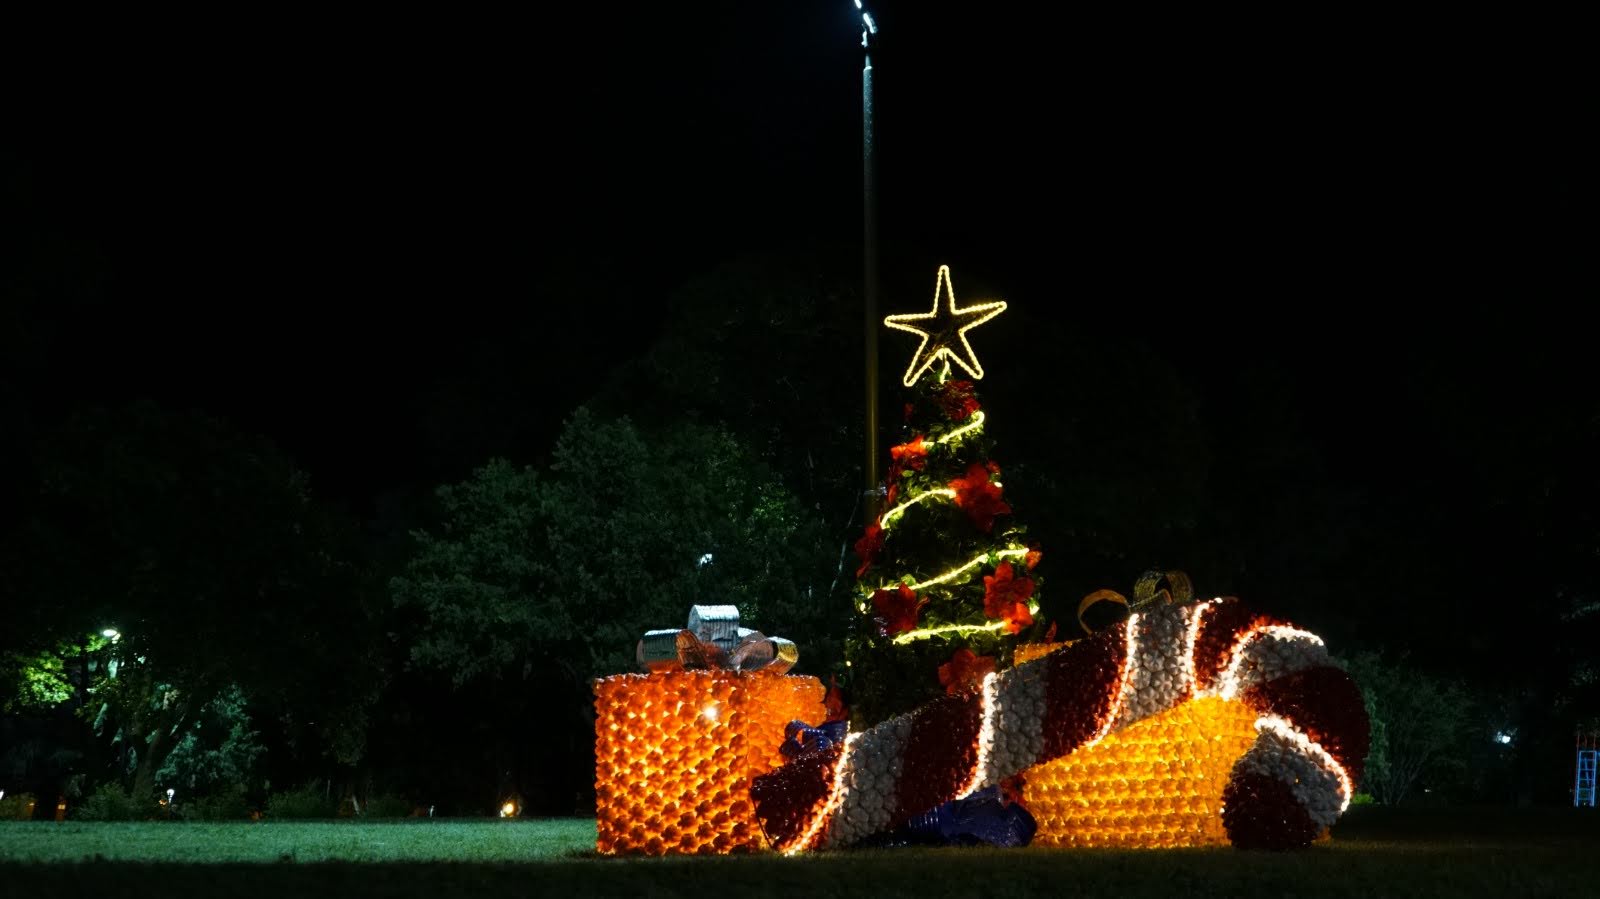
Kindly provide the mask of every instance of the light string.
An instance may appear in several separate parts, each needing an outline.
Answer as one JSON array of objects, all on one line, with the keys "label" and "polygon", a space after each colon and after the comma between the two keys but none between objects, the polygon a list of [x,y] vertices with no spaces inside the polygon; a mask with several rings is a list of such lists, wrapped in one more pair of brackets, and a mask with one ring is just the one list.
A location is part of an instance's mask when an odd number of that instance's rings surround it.
[{"label": "light string", "polygon": [[860,739],[862,732],[848,734],[845,738],[840,756],[834,768],[829,794],[826,800],[815,813],[808,825],[796,839],[780,849],[784,855],[791,856],[807,849],[816,838],[843,801],[845,790],[845,784],[854,745]]},{"label": "light string", "polygon": [[1341,815],[1347,810],[1354,793],[1354,785],[1346,768],[1324,747],[1304,734],[1287,719],[1274,715],[1260,717],[1255,723],[1257,731],[1270,731],[1292,744],[1304,754],[1320,764],[1323,769],[1334,775],[1340,783]]},{"label": "light string", "polygon": [[[1002,559],[1025,557],[1029,550],[1025,547],[1013,546],[996,552],[980,554],[962,565],[923,581],[907,584],[910,589],[920,591],[929,587],[951,582],[967,572],[988,562],[991,556]],[[877,589],[896,589],[901,584],[886,584]],[[877,590],[868,590],[863,594],[869,597]]]},{"label": "light string", "polygon": [[911,507],[926,500],[937,497],[955,498],[956,494],[955,490],[947,488],[935,488],[910,499],[904,502],[883,514],[879,525],[881,529],[887,530],[892,520],[898,517]]},{"label": "light string", "polygon": [[1194,611],[1190,615],[1185,637],[1185,650],[1182,671],[1186,682],[1185,695],[1191,698],[1199,697],[1200,685],[1195,663],[1195,652],[1203,618],[1207,612],[1216,607],[1217,600],[1210,602],[1198,604]]},{"label": "light string", "polygon": [[[1220,598],[1199,607],[1193,614],[1188,628],[1185,667],[1190,684],[1191,696],[1218,695],[1227,700],[1235,700],[1240,689],[1240,672],[1246,660],[1245,650],[1251,642],[1264,635],[1293,640],[1308,640],[1318,645],[1325,645],[1323,640],[1312,632],[1286,625],[1259,625],[1249,628],[1235,641],[1217,688],[1201,694],[1195,663],[1195,647],[1202,620],[1207,611],[1221,603]],[[1291,744],[1337,778],[1340,785],[1341,801],[1340,814],[1346,811],[1354,794],[1354,785],[1346,768],[1324,747],[1304,734],[1288,719],[1275,715],[1264,715],[1255,722],[1256,731],[1270,731]]]},{"label": "light string", "polygon": [[1081,746],[1077,751],[1094,747],[1110,734],[1126,704],[1128,694],[1134,688],[1137,675],[1137,655],[1138,643],[1137,636],[1138,614],[1132,614],[1126,620],[1125,647],[1125,657],[1119,671],[1119,678],[1116,688],[1116,697],[1113,705],[1096,735]]},{"label": "light string", "polygon": [[937,444],[943,444],[963,436],[971,431],[981,428],[986,418],[985,414],[980,409],[972,413],[971,422],[953,430],[933,442]]},{"label": "light string", "polygon": [[1283,639],[1299,639],[1308,640],[1318,645],[1325,645],[1323,640],[1317,635],[1308,631],[1284,625],[1258,625],[1245,632],[1235,643],[1231,651],[1229,662],[1219,680],[1219,687],[1216,692],[1226,699],[1235,699],[1241,690],[1240,679],[1241,670],[1246,661],[1245,650],[1249,643],[1266,634]]},{"label": "light string", "polygon": [[983,677],[981,692],[981,723],[977,737],[974,768],[966,785],[958,791],[957,798],[965,798],[982,787],[988,764],[989,748],[994,739],[994,713],[998,697],[998,676],[996,672],[990,672]]},{"label": "light string", "polygon": [[1010,625],[1005,621],[997,621],[981,625],[950,625],[928,628],[924,628],[903,632],[893,638],[893,642],[897,644],[904,644],[916,640],[947,634],[987,632],[999,632],[1004,630]]}]

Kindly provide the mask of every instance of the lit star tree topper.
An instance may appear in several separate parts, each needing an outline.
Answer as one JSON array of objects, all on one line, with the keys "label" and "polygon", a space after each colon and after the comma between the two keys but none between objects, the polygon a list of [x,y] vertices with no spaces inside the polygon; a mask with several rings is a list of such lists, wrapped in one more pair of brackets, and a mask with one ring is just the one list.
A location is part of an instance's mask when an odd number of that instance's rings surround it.
[{"label": "lit star tree topper", "polygon": [[921,341],[903,377],[904,386],[911,387],[942,358],[952,360],[974,379],[983,378],[983,369],[966,336],[967,332],[997,316],[1007,308],[1005,301],[996,301],[958,308],[948,266],[941,265],[938,271],[933,306],[930,312],[890,315],[883,320],[886,327],[919,335]]}]

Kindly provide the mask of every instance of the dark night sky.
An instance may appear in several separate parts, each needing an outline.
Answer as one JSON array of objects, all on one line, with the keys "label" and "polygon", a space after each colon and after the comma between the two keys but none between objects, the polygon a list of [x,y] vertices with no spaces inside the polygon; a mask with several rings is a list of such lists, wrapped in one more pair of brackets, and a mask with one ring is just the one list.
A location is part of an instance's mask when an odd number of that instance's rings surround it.
[{"label": "dark night sky", "polygon": [[[552,427],[617,360],[649,342],[664,290],[741,253],[814,245],[853,254],[859,231],[859,48],[848,2],[621,5],[514,18],[213,22],[204,42],[182,36],[201,23],[142,23],[148,39],[70,45],[37,70],[6,145],[21,227],[94,257],[105,290],[58,315],[54,401],[114,400],[140,393],[217,412],[284,443],[326,491],[356,500],[416,474],[414,421],[424,393],[472,357],[480,338],[515,321],[542,321],[552,336]],[[1255,356],[1287,365],[1324,430],[1330,455],[1365,477],[1391,464],[1370,446],[1416,440],[1405,379],[1437,366],[1493,404],[1512,405],[1529,385],[1587,395],[1581,384],[1552,384],[1534,369],[1574,345],[1567,319],[1593,235],[1579,212],[1590,186],[1574,55],[1553,44],[1562,23],[1530,23],[1529,32],[1450,21],[1371,22],[1287,12],[1272,21],[1160,21],[1069,12],[1057,20],[1008,20],[985,4],[878,3],[886,42],[879,64],[886,305],[905,309],[924,302],[936,262],[952,263],[963,296],[988,293],[1091,330],[1139,329],[1187,368],[1225,367]],[[596,297],[635,303],[632,313],[597,321],[587,314]]]}]

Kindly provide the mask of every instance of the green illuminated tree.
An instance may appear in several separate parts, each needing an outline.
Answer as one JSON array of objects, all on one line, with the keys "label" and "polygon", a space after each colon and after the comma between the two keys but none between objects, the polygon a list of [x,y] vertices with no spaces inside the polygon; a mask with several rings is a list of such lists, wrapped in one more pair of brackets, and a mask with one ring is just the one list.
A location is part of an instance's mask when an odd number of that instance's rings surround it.
[{"label": "green illuminated tree", "polygon": [[204,795],[233,788],[250,788],[255,780],[257,765],[265,751],[249,714],[247,698],[236,686],[222,692],[203,709],[194,726],[178,740],[157,774],[158,783],[183,791],[186,800],[195,795]]},{"label": "green illuminated tree", "polygon": [[1473,698],[1458,684],[1405,665],[1387,662],[1374,654],[1363,654],[1350,661],[1346,666],[1363,691],[1372,728],[1371,745],[1361,787],[1383,804],[1400,804],[1413,795],[1413,789],[1430,778],[1442,779],[1460,775],[1470,754]]},{"label": "green illuminated tree", "polygon": [[949,378],[948,364],[941,375],[930,372],[914,385],[905,416],[908,439],[891,449],[882,512],[855,546],[860,561],[857,604],[860,623],[849,645],[851,705],[864,726],[912,709],[935,696],[974,685],[986,672],[1009,666],[1015,644],[1042,634],[1033,568],[1040,555],[1029,547],[1024,529],[1014,523],[973,383]]}]

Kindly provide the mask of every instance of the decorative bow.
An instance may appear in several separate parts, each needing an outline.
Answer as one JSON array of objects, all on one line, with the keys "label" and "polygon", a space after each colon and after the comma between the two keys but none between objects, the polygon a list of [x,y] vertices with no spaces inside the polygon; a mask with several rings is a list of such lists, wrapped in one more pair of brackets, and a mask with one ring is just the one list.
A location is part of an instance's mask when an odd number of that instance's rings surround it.
[{"label": "decorative bow", "polygon": [[901,830],[908,842],[938,845],[965,845],[985,844],[1002,848],[1008,848],[1029,845],[1037,830],[1037,821],[1022,804],[1007,801],[1000,786],[994,785],[962,798],[943,803],[929,812],[911,819]]},{"label": "decorative bow", "polygon": [[848,730],[848,722],[842,720],[828,721],[816,727],[811,727],[801,720],[795,720],[788,723],[785,728],[785,739],[779,750],[785,758],[790,759],[816,752],[823,751],[844,740]]},{"label": "decorative bow", "polygon": [[769,637],[757,631],[739,626],[738,608],[731,605],[696,605],[691,607],[686,629],[660,629],[647,631],[638,643],[635,657],[640,667],[648,673],[692,669],[722,669],[736,671],[769,670],[777,674],[787,673],[798,661],[798,647],[792,641],[779,637]]},{"label": "decorative bow", "polygon": [[1131,603],[1119,592],[1109,589],[1097,590],[1085,596],[1078,606],[1078,618],[1080,625],[1086,633],[1093,634],[1096,629],[1086,620],[1085,615],[1090,608],[1102,602],[1108,602],[1125,607],[1130,612],[1139,612],[1152,605],[1183,605],[1192,601],[1195,595],[1191,581],[1185,572],[1177,570],[1150,570],[1143,573],[1135,584],[1134,599]]}]

